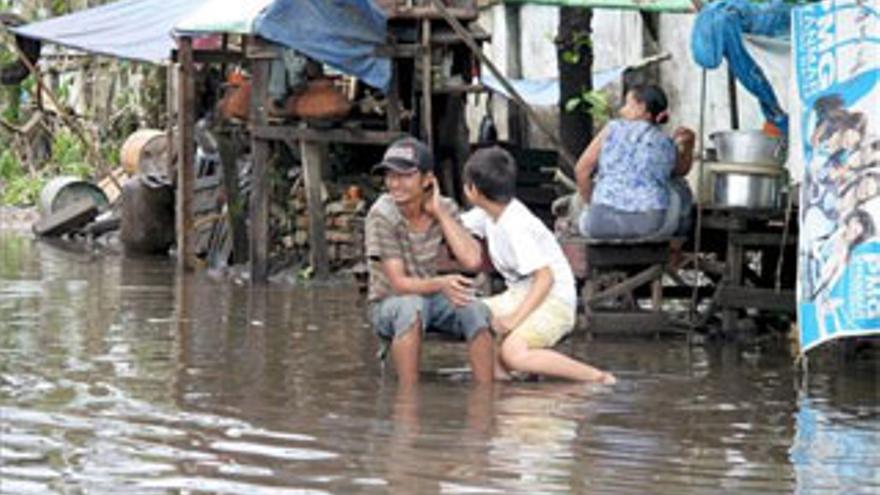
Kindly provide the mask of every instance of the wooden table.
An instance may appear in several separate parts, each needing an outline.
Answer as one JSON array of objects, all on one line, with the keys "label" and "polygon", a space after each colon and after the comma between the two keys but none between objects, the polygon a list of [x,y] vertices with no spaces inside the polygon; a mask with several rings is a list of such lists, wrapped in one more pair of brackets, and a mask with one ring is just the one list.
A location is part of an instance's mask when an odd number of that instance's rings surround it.
[{"label": "wooden table", "polygon": [[[796,274],[797,212],[792,212],[785,236],[785,210],[762,210],[738,208],[703,207],[702,232],[703,245],[701,251],[715,251],[724,262],[724,273],[717,292],[716,304],[722,311],[722,331],[727,334],[736,330],[738,311],[745,308],[794,313],[796,308],[794,287]],[[761,266],[758,272],[749,268],[746,252],[761,252]],[[776,289],[776,271],[778,256],[784,256],[780,289]],[[779,249],[785,241],[785,249]]]}]

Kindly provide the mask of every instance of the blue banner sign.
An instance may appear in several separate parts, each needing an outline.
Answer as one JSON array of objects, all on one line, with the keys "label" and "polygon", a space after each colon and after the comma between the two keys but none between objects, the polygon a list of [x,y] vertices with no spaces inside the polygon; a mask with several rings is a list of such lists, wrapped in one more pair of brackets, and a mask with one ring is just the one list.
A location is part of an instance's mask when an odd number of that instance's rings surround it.
[{"label": "blue banner sign", "polygon": [[798,110],[794,115],[791,150],[803,166],[800,201],[799,267],[798,306],[801,351],[805,352],[819,344],[837,338],[880,333],[880,83],[880,0],[846,1],[831,0],[795,8],[793,15],[793,59]]}]

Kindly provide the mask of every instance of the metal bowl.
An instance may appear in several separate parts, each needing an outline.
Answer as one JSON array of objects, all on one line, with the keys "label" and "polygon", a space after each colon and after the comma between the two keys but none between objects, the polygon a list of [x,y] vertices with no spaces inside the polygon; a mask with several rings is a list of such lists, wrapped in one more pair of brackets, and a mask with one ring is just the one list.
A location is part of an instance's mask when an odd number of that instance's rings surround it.
[{"label": "metal bowl", "polygon": [[773,175],[733,172],[714,173],[713,196],[713,201],[716,206],[759,209],[770,209],[777,208],[779,204],[780,180],[779,175]]},{"label": "metal bowl", "polygon": [[749,164],[765,164],[782,165],[785,159],[784,144],[782,140],[765,135],[761,130],[748,130],[746,131],[725,131],[713,133],[709,136],[715,146],[718,160],[722,162]]}]

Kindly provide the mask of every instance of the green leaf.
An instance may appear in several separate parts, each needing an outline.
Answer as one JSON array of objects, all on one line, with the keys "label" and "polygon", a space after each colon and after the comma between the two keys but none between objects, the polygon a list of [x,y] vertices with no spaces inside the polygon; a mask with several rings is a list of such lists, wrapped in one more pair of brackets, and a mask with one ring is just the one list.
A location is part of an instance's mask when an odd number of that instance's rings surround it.
[{"label": "green leaf", "polygon": [[573,97],[566,101],[564,108],[566,112],[572,112],[578,108],[583,101],[578,97]]},{"label": "green leaf", "polygon": [[575,51],[567,50],[562,53],[562,59],[565,63],[573,65],[580,63],[580,55]]}]

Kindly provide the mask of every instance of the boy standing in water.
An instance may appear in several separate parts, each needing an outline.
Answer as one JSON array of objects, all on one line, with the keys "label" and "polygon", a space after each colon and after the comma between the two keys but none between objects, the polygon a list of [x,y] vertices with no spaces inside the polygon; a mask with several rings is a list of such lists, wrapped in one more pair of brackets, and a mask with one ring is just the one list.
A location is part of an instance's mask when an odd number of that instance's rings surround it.
[{"label": "boy standing in water", "polygon": [[509,153],[498,147],[480,149],[470,157],[464,167],[464,195],[475,208],[462,215],[463,224],[475,235],[486,241],[492,264],[502,275],[507,286],[504,293],[486,299],[492,315],[492,328],[503,338],[496,360],[496,379],[509,378],[509,371],[514,371],[548,375],[573,380],[613,384],[617,381],[613,375],[573,359],[551,349],[559,340],[573,329],[575,323],[576,299],[574,276],[558,242],[548,228],[515,197],[516,163]]}]

